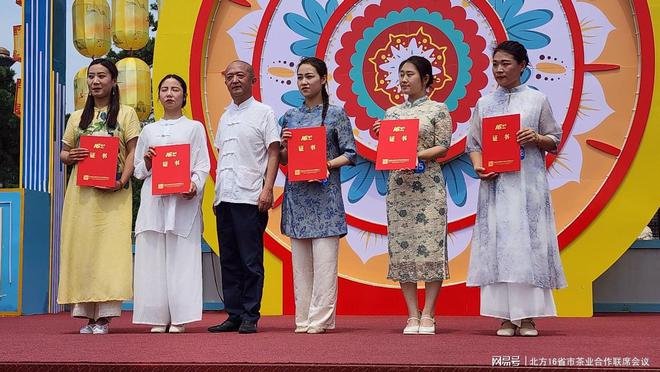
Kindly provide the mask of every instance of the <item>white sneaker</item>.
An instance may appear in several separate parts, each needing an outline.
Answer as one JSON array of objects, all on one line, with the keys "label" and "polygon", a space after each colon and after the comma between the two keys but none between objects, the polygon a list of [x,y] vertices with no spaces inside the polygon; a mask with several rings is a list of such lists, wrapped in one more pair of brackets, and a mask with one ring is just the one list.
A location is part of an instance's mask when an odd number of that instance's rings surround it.
[{"label": "white sneaker", "polygon": [[95,324],[92,329],[92,333],[95,334],[108,334],[109,332],[109,327],[108,323],[104,323],[106,324]]},{"label": "white sneaker", "polygon": [[175,325],[173,324],[169,326],[169,333],[184,333],[185,331],[185,326],[183,325]]},{"label": "white sneaker", "polygon": [[79,333],[82,334],[92,334],[93,332],[93,326],[95,325],[89,324],[88,324],[81,328],[80,329]]},{"label": "white sneaker", "polygon": [[162,326],[158,325],[160,326],[155,326],[151,328],[150,332],[153,333],[165,333],[167,329],[167,326]]}]

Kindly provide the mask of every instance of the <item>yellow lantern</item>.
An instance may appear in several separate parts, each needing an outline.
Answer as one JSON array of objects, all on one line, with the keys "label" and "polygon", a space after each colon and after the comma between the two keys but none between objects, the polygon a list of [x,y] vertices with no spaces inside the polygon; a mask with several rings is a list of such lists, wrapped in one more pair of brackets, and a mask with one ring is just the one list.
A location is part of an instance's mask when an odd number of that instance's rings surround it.
[{"label": "yellow lantern", "polygon": [[130,57],[120,60],[116,65],[119,72],[117,81],[120,91],[120,103],[134,107],[141,121],[147,120],[151,112],[151,76],[149,66],[143,61],[137,58]]},{"label": "yellow lantern", "polygon": [[89,94],[89,89],[87,83],[87,67],[84,67],[79,70],[75,74],[73,83],[74,87],[74,106],[75,110],[79,110],[84,108],[87,98]]},{"label": "yellow lantern", "polygon": [[106,0],[75,0],[72,7],[73,39],[74,45],[79,52],[83,55],[90,58],[103,56],[109,52],[111,44],[110,13],[110,8]]},{"label": "yellow lantern", "polygon": [[112,0],[112,8],[113,12],[112,16],[113,36],[114,43],[119,47],[126,50],[136,50],[145,46],[149,39],[149,8],[148,0]]}]

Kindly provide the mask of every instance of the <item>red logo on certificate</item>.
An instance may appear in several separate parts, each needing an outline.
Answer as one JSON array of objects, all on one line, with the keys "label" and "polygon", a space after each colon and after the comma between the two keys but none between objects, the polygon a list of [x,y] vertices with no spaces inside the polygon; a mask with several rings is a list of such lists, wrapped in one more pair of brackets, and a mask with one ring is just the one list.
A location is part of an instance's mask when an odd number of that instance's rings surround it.
[{"label": "red logo on certificate", "polygon": [[326,134],[326,130],[325,126],[319,126],[315,127],[290,129],[292,136],[288,142],[288,181],[298,181],[319,180],[327,178]]},{"label": "red logo on certificate", "polygon": [[482,166],[486,172],[512,172],[520,170],[521,147],[516,140],[516,135],[520,128],[520,114],[508,115],[484,118],[482,120]]},{"label": "red logo on certificate", "polygon": [[115,187],[119,148],[119,138],[112,136],[80,136],[79,147],[89,150],[89,156],[78,163],[77,178],[77,186],[83,186],[92,187],[111,188]]},{"label": "red logo on certificate", "polygon": [[376,159],[376,170],[385,170],[414,169],[417,165],[417,151],[419,124],[419,119],[406,119],[404,120],[382,120],[380,128]]},{"label": "red logo on certificate", "polygon": [[190,144],[181,144],[179,145],[173,145],[159,146],[154,148],[156,154],[152,159],[152,195],[164,195],[189,192],[191,180],[190,161]]}]

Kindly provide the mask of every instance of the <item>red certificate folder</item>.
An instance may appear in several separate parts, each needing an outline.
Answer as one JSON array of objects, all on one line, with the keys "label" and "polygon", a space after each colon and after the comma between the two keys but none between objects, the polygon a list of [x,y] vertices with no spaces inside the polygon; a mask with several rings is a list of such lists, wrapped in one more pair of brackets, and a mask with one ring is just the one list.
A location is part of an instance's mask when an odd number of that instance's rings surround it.
[{"label": "red certificate folder", "polygon": [[326,132],[326,128],[322,126],[304,128],[290,129],[292,136],[288,142],[288,181],[298,181],[319,180],[327,178]]},{"label": "red certificate folder", "polygon": [[521,150],[520,146],[516,140],[516,135],[520,128],[520,114],[508,115],[482,118],[482,165],[486,172],[512,172],[520,170],[520,164]]},{"label": "red certificate folder", "polygon": [[188,192],[190,189],[191,178],[190,161],[190,144],[173,145],[159,146],[154,148],[156,154],[152,159],[152,195],[164,195]]},{"label": "red certificate folder", "polygon": [[376,170],[385,170],[414,169],[417,165],[417,151],[419,124],[419,119],[406,119],[404,120],[382,120],[380,128],[376,159]]},{"label": "red certificate folder", "polygon": [[83,186],[92,187],[111,188],[115,187],[118,160],[119,146],[119,138],[112,136],[80,136],[79,147],[89,150],[89,156],[78,163],[77,178],[77,186]]}]

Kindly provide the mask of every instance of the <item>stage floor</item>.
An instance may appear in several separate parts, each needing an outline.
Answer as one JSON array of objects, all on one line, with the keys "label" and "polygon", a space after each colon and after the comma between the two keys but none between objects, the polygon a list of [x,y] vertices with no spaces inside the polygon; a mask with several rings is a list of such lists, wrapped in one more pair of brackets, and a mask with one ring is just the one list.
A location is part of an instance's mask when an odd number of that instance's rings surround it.
[{"label": "stage floor", "polygon": [[548,318],[537,321],[541,336],[534,338],[513,337],[505,338],[495,336],[496,320],[479,317],[437,317],[437,334],[408,336],[400,334],[405,322],[405,316],[338,316],[336,329],[320,335],[293,334],[293,316],[263,317],[259,324],[259,333],[248,335],[207,333],[206,328],[225,319],[226,315],[220,312],[205,312],[203,320],[187,327],[185,334],[148,334],[148,327],[131,324],[132,312],[124,312],[122,317],[113,321],[109,335],[81,335],[77,333],[83,321],[70,318],[68,314],[46,315],[0,318],[0,371],[9,368],[21,370],[49,366],[51,370],[67,370],[71,365],[117,367],[126,370],[168,365],[177,369],[188,370],[192,367],[232,366],[236,369],[261,369],[270,366],[280,371],[283,366],[306,367],[372,367],[403,369],[445,366],[455,370],[489,369],[495,363],[518,364],[517,371],[525,369],[519,367],[581,367],[602,368],[660,369],[660,315],[650,314],[603,315],[590,318]]}]

